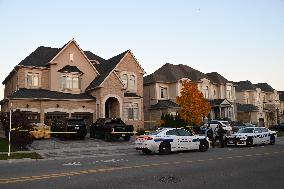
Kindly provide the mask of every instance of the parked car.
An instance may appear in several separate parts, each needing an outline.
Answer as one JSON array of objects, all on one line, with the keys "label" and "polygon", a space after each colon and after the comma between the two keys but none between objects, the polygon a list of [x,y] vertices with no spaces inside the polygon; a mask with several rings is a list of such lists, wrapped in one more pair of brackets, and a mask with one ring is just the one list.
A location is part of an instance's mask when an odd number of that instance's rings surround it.
[{"label": "parked car", "polygon": [[204,152],[208,150],[209,146],[209,140],[208,138],[204,136],[194,135],[189,131],[186,130],[182,128],[163,128],[165,129],[158,130],[149,134],[137,137],[135,142],[135,146],[136,150],[140,150],[144,153],[146,154],[157,153],[164,154],[168,154],[173,151],[194,150],[198,150],[202,152]]},{"label": "parked car", "polygon": [[277,124],[279,125],[274,125],[271,129],[279,132],[280,131],[284,132],[284,124]]},{"label": "parked car", "polygon": [[133,137],[133,132],[134,130],[133,125],[127,125],[119,118],[99,118],[95,123],[91,125],[90,130],[90,137],[95,138],[101,138],[106,140],[107,141],[111,141],[122,137],[125,141],[129,141],[131,137],[132,135]]},{"label": "parked car", "polygon": [[225,137],[225,140],[227,145],[240,146],[250,146],[260,144],[275,144],[275,143],[277,136],[275,131],[272,131],[264,127],[246,127],[241,129],[236,133]]},{"label": "parked car", "polygon": [[233,133],[235,133],[240,129],[247,127],[248,126],[244,123],[240,122],[232,122],[231,125]]},{"label": "parked car", "polygon": [[217,129],[217,127],[220,123],[221,124],[224,130],[228,131],[232,131],[232,127],[230,125],[228,121],[216,120],[212,120],[210,121],[206,124],[203,126],[209,126],[215,133]]},{"label": "parked car", "polygon": [[[63,120],[56,120],[52,122],[51,128],[51,132],[55,132],[57,133],[52,133],[52,136],[58,137],[58,135],[61,139],[70,138],[75,138],[84,139],[87,134],[87,130],[85,122],[83,118],[75,118],[69,117],[71,118],[66,118]],[[68,133],[69,132],[71,133]],[[72,133],[73,132],[75,133]]]}]

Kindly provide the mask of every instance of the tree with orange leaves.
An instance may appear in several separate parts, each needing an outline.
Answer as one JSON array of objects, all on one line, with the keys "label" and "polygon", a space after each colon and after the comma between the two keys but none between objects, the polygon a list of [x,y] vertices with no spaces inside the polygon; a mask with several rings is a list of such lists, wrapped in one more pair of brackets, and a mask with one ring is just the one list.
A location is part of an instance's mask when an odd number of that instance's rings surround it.
[{"label": "tree with orange leaves", "polygon": [[177,102],[180,106],[181,107],[180,112],[181,118],[191,125],[200,125],[202,121],[202,117],[207,116],[208,116],[209,113],[211,108],[209,102],[205,99],[204,99],[203,95],[198,89],[196,84],[189,81],[183,81],[181,95],[177,97]]}]

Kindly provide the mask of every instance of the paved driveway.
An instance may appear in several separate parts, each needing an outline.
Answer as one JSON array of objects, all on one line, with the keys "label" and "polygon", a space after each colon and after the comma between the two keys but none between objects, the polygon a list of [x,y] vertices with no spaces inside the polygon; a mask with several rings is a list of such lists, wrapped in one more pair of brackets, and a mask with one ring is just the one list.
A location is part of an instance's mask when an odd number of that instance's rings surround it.
[{"label": "paved driveway", "polygon": [[121,140],[112,142],[107,142],[103,140],[90,138],[88,134],[84,140],[67,140],[61,141],[60,139],[56,138],[47,139],[35,140],[32,144],[28,146],[29,150],[34,151],[38,153],[46,159],[63,159],[67,158],[88,157],[92,156],[96,157],[100,156],[115,155],[113,154],[123,155],[130,152],[136,152],[134,148],[134,137],[132,137],[130,141],[125,141]]}]

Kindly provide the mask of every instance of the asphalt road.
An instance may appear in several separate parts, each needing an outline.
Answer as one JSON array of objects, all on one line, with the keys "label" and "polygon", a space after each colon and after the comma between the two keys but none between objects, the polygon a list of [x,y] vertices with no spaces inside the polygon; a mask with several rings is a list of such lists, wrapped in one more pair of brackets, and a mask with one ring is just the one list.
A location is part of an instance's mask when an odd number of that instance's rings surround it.
[{"label": "asphalt road", "polygon": [[77,189],[82,188],[86,189],[95,188],[148,188],[188,188],[192,189],[196,188],[200,189],[204,188],[217,189],[227,188],[250,189],[284,188],[284,140],[273,146],[268,145],[248,148],[215,148],[203,153],[201,152],[189,152],[175,153],[168,155],[144,155],[134,150],[130,150],[126,154],[118,156],[113,156],[81,158],[60,160],[42,160],[17,163],[0,163],[0,189],[12,188],[43,189],[65,189]]}]

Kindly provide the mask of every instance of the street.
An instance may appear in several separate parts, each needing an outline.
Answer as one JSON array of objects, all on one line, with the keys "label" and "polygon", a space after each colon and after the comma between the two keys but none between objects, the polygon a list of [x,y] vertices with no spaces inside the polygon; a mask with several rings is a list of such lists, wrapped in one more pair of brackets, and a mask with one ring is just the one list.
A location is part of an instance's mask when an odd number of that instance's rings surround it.
[{"label": "street", "polygon": [[27,188],[32,189],[39,188],[43,189],[56,188],[64,189],[91,188],[243,188],[264,188],[283,188],[284,184],[284,140],[280,138],[274,146],[269,145],[249,147],[215,148],[205,152],[197,152],[193,151],[189,152],[173,153],[169,155],[144,155],[137,151],[130,149],[123,154],[98,157],[69,158],[65,159],[28,161],[20,162],[0,163],[0,189],[13,188]]}]

